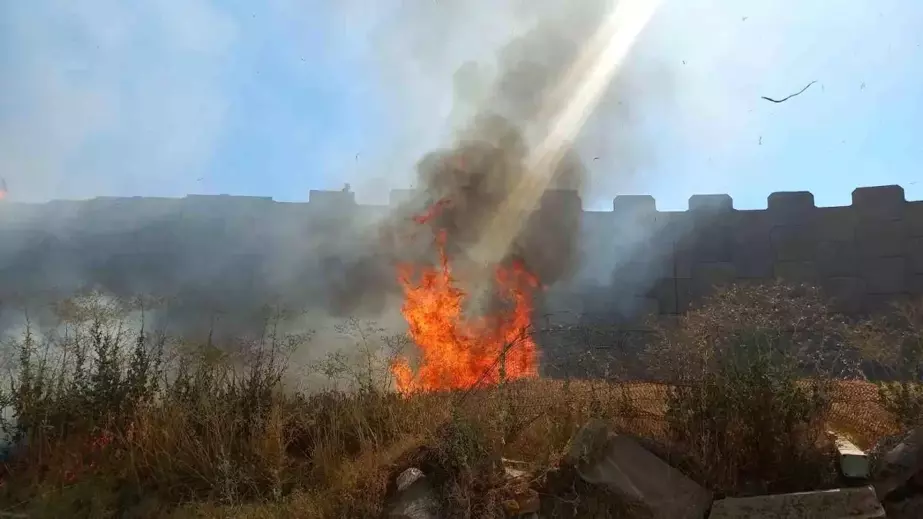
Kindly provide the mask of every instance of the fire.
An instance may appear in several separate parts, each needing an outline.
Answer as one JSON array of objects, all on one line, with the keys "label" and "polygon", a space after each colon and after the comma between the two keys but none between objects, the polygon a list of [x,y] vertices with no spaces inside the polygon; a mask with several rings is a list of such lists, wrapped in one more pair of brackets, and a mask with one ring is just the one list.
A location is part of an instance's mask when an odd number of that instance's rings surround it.
[{"label": "fire", "polygon": [[[398,391],[405,394],[420,391],[461,389],[498,383],[501,379],[512,380],[537,376],[537,346],[530,335],[534,293],[539,287],[539,281],[519,260],[497,267],[494,278],[498,294],[507,304],[504,308],[490,315],[473,318],[465,317],[463,310],[468,294],[456,283],[446,249],[447,233],[442,230],[437,232],[435,241],[439,259],[439,264],[417,267],[405,264],[398,267],[399,278],[404,294],[402,313],[408,324],[411,337],[421,351],[421,361],[415,373],[406,359],[400,359],[391,366]],[[449,204],[443,201],[434,205],[425,213],[414,218],[417,223],[426,223]]]}]

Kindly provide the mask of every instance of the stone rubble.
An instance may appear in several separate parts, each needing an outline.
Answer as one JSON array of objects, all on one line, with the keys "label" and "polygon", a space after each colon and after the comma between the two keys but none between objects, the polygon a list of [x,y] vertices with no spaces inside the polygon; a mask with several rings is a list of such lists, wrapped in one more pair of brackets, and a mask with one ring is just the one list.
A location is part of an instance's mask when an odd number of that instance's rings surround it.
[{"label": "stone rubble", "polygon": [[[923,427],[907,432],[898,444],[883,455],[870,476],[868,455],[841,435],[831,432],[836,441],[841,472],[847,478],[873,480],[867,486],[782,494],[729,498],[713,501],[711,493],[647,450],[632,438],[614,433],[605,421],[591,420],[578,431],[568,445],[562,463],[571,467],[581,479],[644,509],[645,516],[654,519],[732,519],[744,518],[803,519],[900,519],[923,518],[923,451]],[[438,502],[426,475],[417,468],[409,468],[396,477],[396,491],[386,506],[388,519],[438,519]],[[541,500],[538,492],[530,486],[534,468],[525,462],[502,459],[502,466],[511,485],[503,505],[509,518],[540,519]]]},{"label": "stone rubble", "polygon": [[709,519],[828,519],[877,519],[886,517],[885,511],[871,486],[852,488],[844,488],[831,490],[770,495],[741,498],[727,498],[714,502]]},{"label": "stone rubble", "polygon": [[411,467],[402,472],[396,479],[396,494],[386,508],[388,519],[438,519],[437,511],[438,506],[433,489],[423,472],[419,468]]},{"label": "stone rubble", "polygon": [[923,472],[923,427],[919,427],[906,433],[900,443],[882,456],[876,469],[876,481],[874,485],[877,493],[883,499],[896,490],[906,485],[911,479],[919,477]]}]

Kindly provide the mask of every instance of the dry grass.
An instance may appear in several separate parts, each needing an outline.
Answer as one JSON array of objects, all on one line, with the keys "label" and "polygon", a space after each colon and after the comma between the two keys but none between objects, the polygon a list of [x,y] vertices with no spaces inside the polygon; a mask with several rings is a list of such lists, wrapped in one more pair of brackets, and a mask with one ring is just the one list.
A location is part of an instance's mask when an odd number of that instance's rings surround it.
[{"label": "dry grass", "polygon": [[[347,518],[380,516],[395,475],[412,465],[422,468],[432,479],[453,517],[505,517],[502,503],[518,491],[502,475],[501,458],[520,460],[535,470],[531,486],[540,490],[549,509],[570,508],[587,517],[589,502],[576,505],[587,489],[555,467],[571,436],[590,418],[603,418],[623,433],[633,435],[695,479],[721,493],[747,493],[753,469],[774,474],[778,464],[746,466],[749,457],[780,452],[766,447],[789,441],[796,455],[825,456],[829,446],[817,446],[805,428],[835,428],[864,448],[899,430],[898,416],[883,407],[878,384],[827,376],[822,398],[804,424],[798,420],[766,437],[756,431],[741,403],[720,401],[764,383],[750,371],[728,372],[725,366],[697,365],[700,373],[711,373],[717,392],[702,392],[688,379],[663,377],[664,382],[625,382],[613,380],[527,380],[481,390],[396,396],[370,377],[348,375],[349,380],[370,381],[347,392],[297,393],[283,390],[285,356],[278,355],[280,341],[276,336],[249,349],[246,358],[229,359],[208,348],[192,348],[195,353],[158,361],[162,340],[146,336],[126,338],[110,334],[95,317],[77,323],[64,349],[74,354],[82,348],[92,353],[83,369],[56,369],[36,360],[39,347],[26,337],[20,344],[23,366],[7,399],[20,421],[12,430],[23,443],[3,467],[0,511],[39,517],[116,517]],[[670,361],[687,376],[696,351],[712,355],[741,337],[720,310],[746,315],[726,299],[703,314],[690,313],[682,343],[663,341],[658,352],[677,344],[685,349]],[[766,412],[788,412],[785,402],[800,395],[816,397],[817,377],[791,379],[792,372],[771,372],[768,398],[783,402]],[[677,435],[677,429],[700,430],[712,435],[717,423],[728,436],[706,442]],[[815,475],[787,485],[812,485],[820,476]],[[693,388],[691,401],[674,390],[681,387]],[[738,328],[758,329],[752,322],[737,321]],[[808,349],[815,360],[822,349],[815,343]],[[708,330],[709,342],[698,339],[701,331]],[[770,318],[757,325],[778,326]],[[713,333],[718,322],[724,335]],[[751,396],[743,404],[762,401]]]},{"label": "dry grass", "polygon": [[[99,435],[77,434],[65,443],[44,445],[38,461],[31,455],[9,471],[6,488],[7,503],[34,500],[29,506],[12,508],[37,517],[64,514],[80,517],[114,516],[129,510],[149,516],[178,517],[294,517],[315,518],[375,516],[381,512],[389,480],[408,464],[401,458],[434,441],[440,426],[451,421],[457,395],[444,394],[398,399],[382,395],[345,397],[330,408],[318,403],[279,396],[265,424],[248,439],[235,433],[226,424],[235,419],[219,409],[208,410],[205,416],[192,420],[187,409],[155,408],[141,416],[130,432],[116,430],[111,444],[97,448]],[[512,384],[503,397],[496,391],[484,391],[455,405],[455,418],[476,423],[496,448],[495,456],[521,460],[537,468],[553,466],[576,429],[591,417],[606,417],[621,431],[651,440],[667,441],[664,420],[666,387],[660,384],[537,380]],[[831,425],[868,446],[881,435],[896,430],[892,418],[874,403],[878,393],[871,383],[841,382],[836,406],[844,410]],[[501,416],[522,425],[504,446],[500,440],[506,432],[496,428]],[[196,428],[203,422],[208,426],[199,432]]]}]

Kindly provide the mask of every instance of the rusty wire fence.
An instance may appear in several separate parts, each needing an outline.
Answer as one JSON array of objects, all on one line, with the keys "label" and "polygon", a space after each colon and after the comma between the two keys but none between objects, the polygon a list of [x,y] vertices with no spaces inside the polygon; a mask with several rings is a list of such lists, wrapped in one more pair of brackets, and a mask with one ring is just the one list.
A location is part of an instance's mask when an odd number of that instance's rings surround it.
[{"label": "rusty wire fence", "polygon": [[[515,414],[526,416],[561,414],[564,407],[580,415],[606,414],[640,435],[664,439],[668,434],[665,414],[671,385],[651,374],[646,366],[645,346],[651,339],[652,330],[642,327],[624,327],[619,324],[583,323],[567,325],[547,325],[534,333],[541,347],[541,378],[509,386],[507,399]],[[864,448],[870,448],[882,437],[899,433],[900,429],[893,416],[882,405],[878,387],[874,382],[857,379],[833,380],[829,424],[831,430],[844,434]]]}]

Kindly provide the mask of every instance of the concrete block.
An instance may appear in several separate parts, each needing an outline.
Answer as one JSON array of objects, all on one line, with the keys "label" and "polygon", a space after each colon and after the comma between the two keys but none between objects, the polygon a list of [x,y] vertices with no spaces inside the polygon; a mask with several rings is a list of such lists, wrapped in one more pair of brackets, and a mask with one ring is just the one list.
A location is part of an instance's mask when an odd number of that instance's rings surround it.
[{"label": "concrete block", "polygon": [[775,192],[769,195],[767,199],[768,211],[794,213],[805,213],[812,212],[815,208],[815,203],[814,196],[811,192],[805,191],[798,191],[794,192]]},{"label": "concrete block", "polygon": [[727,220],[731,228],[735,241],[748,242],[755,240],[767,240],[769,232],[775,224],[774,224],[768,211],[764,210],[736,210],[729,214]]},{"label": "concrete block", "polygon": [[863,487],[786,494],[770,495],[741,498],[727,498],[714,502],[708,519],[775,519],[779,518],[792,519],[871,519],[886,518],[885,512],[873,488],[869,486]]},{"label": "concrete block", "polygon": [[679,293],[680,288],[677,278],[664,278],[657,281],[653,290],[653,294],[658,299],[659,314],[680,314],[679,303],[680,298]]},{"label": "concrete block", "polygon": [[861,276],[866,282],[867,294],[896,294],[909,292],[906,285],[906,260],[902,257],[888,257],[886,258],[871,258],[863,260],[860,267]]},{"label": "concrete block", "polygon": [[830,207],[816,209],[814,217],[810,223],[814,228],[814,234],[818,240],[825,241],[853,241],[855,238],[855,230],[858,220],[857,212],[851,207]]},{"label": "concrete block", "polygon": [[855,242],[851,241],[846,242],[840,241],[822,241],[816,244],[815,253],[815,260],[819,277],[828,277],[855,276],[858,270],[858,255]]},{"label": "concrete block", "polygon": [[692,282],[692,286],[693,292],[696,297],[700,297],[713,293],[716,287],[724,286],[734,283],[737,277],[735,265],[730,262],[709,262],[707,263],[697,263],[693,265]]},{"label": "concrete block", "polygon": [[673,267],[675,277],[682,279],[691,279],[693,270],[694,260],[692,252],[688,250],[677,250],[674,256]]},{"label": "concrete block", "polygon": [[923,274],[908,274],[907,283],[907,289],[909,293],[914,296],[919,296],[923,295]]},{"label": "concrete block", "polygon": [[648,517],[656,519],[703,519],[712,501],[711,493],[645,449],[629,437],[612,433],[605,422],[594,420],[585,425],[570,442],[564,462],[575,467],[580,477],[588,483],[600,486],[615,494],[646,509]]},{"label": "concrete block", "polygon": [[674,267],[670,258],[643,257],[636,260],[624,263],[615,267],[612,274],[612,282],[620,290],[631,290],[630,294],[646,294],[652,285],[652,280],[673,276]]},{"label": "concrete block", "polygon": [[811,227],[803,225],[784,225],[773,228],[770,233],[772,247],[775,259],[779,261],[810,261],[814,259],[816,246]]},{"label": "concrete block", "polygon": [[660,313],[665,315],[678,314],[682,313],[688,310],[693,300],[692,285],[691,279],[667,278],[662,280],[658,283],[656,296],[659,302]]},{"label": "concrete block", "polygon": [[773,223],[776,224],[803,224],[814,217],[816,207],[813,193],[805,191],[797,192],[777,192],[770,194],[767,200],[768,212]]},{"label": "concrete block", "polygon": [[688,203],[688,207],[690,211],[698,212],[717,213],[724,213],[733,211],[733,201],[729,194],[711,194],[709,195],[695,195],[691,196]]},{"label": "concrete block", "polygon": [[905,434],[900,443],[881,457],[875,472],[875,488],[878,494],[883,498],[902,487],[912,478],[923,471],[923,427],[918,427]]},{"label": "concrete block", "polygon": [[685,240],[687,240],[690,234],[695,228],[695,220],[690,213],[684,211],[682,212],[658,212],[657,216],[658,226],[658,238],[662,240],[666,243],[671,243],[676,248],[681,249]]},{"label": "concrete block", "polygon": [[855,189],[852,194],[852,204],[863,219],[878,220],[889,220],[901,218],[906,201],[903,187],[895,185],[886,186],[866,187]]},{"label": "concrete block", "polygon": [[923,237],[912,237],[907,239],[905,246],[905,250],[908,263],[909,272],[914,273],[923,273]]},{"label": "concrete block", "polygon": [[618,195],[613,200],[613,211],[616,215],[645,216],[650,216],[656,213],[656,201],[651,195]]},{"label": "concrete block", "polygon": [[907,235],[915,237],[923,237],[923,201],[912,201],[905,204],[903,215],[903,219],[905,223]]},{"label": "concrete block", "polygon": [[694,257],[697,262],[727,262],[731,260],[732,242],[732,236],[728,227],[719,225],[715,225],[695,229],[697,230],[692,240],[692,252]]},{"label": "concrete block", "polygon": [[651,269],[652,272],[658,272],[665,276],[674,276],[674,248],[672,243],[664,240],[662,236],[658,234],[650,238],[640,245],[639,249],[643,251],[639,259],[645,261],[653,263],[657,265],[656,269]]},{"label": "concrete block", "polygon": [[773,259],[770,245],[768,239],[764,242],[751,245],[737,243],[732,253],[732,261],[735,267],[737,273],[737,277],[743,279],[752,279],[771,278],[773,275]]},{"label": "concrete block", "polygon": [[869,460],[867,454],[841,434],[834,432],[830,432],[833,438],[838,452],[838,459],[841,473],[847,478],[864,479],[868,477],[870,469]]},{"label": "concrete block", "polygon": [[862,257],[881,257],[898,256],[904,253],[905,233],[903,221],[899,220],[889,220],[887,221],[863,221],[858,224],[856,230],[856,237],[857,249]]},{"label": "concrete block", "polygon": [[784,261],[774,263],[774,276],[785,281],[798,284],[803,283],[812,284],[816,282],[817,276],[817,270],[814,261]]}]

